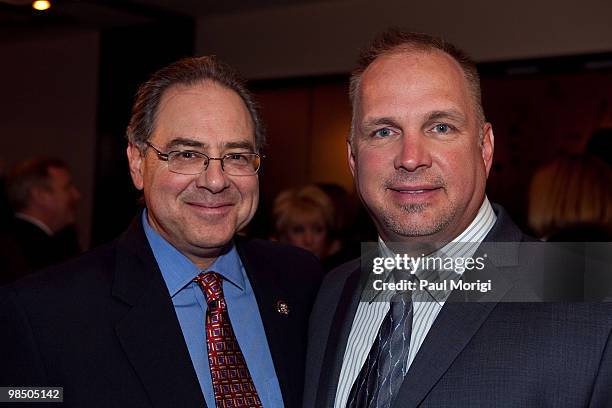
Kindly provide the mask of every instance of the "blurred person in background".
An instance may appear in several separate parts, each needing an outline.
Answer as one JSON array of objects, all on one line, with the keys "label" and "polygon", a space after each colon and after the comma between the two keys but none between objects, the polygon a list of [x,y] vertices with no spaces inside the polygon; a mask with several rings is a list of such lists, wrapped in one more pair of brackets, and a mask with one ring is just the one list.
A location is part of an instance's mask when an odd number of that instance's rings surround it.
[{"label": "blurred person in background", "polygon": [[344,248],[347,242],[351,239],[355,206],[356,202],[342,186],[334,183],[317,183],[316,186],[326,194],[332,205],[333,218],[331,226],[328,232],[328,238],[330,241],[327,257],[329,257],[336,254]]},{"label": "blurred person in background", "polygon": [[332,230],[329,233],[331,244],[327,256],[322,261],[322,265],[325,271],[330,271],[339,266],[359,256],[361,251],[361,242],[371,242],[377,240],[377,233],[374,224],[357,196],[349,194],[344,188],[337,184],[331,183],[321,183],[316,185],[323,190],[330,198],[334,207],[334,221]]},{"label": "blurred person in background", "polygon": [[582,155],[564,155],[537,170],[532,179],[529,194],[528,221],[530,227],[540,239],[554,241],[608,241],[612,230],[612,170],[608,164],[594,155],[586,154]]},{"label": "blurred person in background", "polygon": [[329,253],[332,243],[330,234],[332,230],[335,217],[333,204],[328,195],[318,187],[313,185],[309,185],[299,188],[288,189],[279,193],[275,199],[273,207],[273,215],[275,230],[275,238],[281,242],[290,244],[310,251],[320,259],[325,258]]},{"label": "blurred person in background", "polygon": [[36,270],[58,263],[78,254],[80,250],[74,226],[80,194],[73,182],[70,170],[62,160],[54,158],[33,158],[17,164],[9,173],[6,180],[6,190],[9,203],[14,212],[13,217],[4,231],[2,240],[7,242],[0,250],[0,260],[13,259],[0,278],[4,284]]},{"label": "blurred person in background", "polygon": [[593,132],[590,138],[586,148],[587,152],[600,158],[605,161],[608,165],[612,166],[612,128],[607,128],[603,127],[605,128],[600,128]]},{"label": "blurred person in background", "polygon": [[0,158],[0,231],[5,230],[6,226],[11,218],[12,216],[8,203],[8,199],[6,193],[5,178],[6,180],[5,168],[6,164],[4,160]]}]

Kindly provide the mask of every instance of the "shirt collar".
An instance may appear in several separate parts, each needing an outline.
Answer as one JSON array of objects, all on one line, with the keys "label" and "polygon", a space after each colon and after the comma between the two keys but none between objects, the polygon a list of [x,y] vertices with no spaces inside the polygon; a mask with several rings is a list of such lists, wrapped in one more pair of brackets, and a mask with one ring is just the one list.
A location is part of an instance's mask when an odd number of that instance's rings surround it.
[{"label": "shirt collar", "polygon": [[49,226],[48,226],[43,222],[37,218],[28,215],[23,213],[18,212],[14,214],[15,218],[17,218],[21,219],[32,224],[36,226],[46,233],[49,236],[54,236],[53,232]]},{"label": "shirt collar", "polygon": [[[485,196],[480,208],[477,214],[468,227],[450,242],[434,253],[450,257],[468,257],[474,254],[478,246],[484,239],[495,223],[497,218],[488,198]],[[381,255],[385,256],[392,256],[396,255],[389,249],[380,236],[378,238]],[[469,245],[471,243],[476,245]]]},{"label": "shirt collar", "polygon": [[152,250],[170,294],[172,298],[182,289],[190,284],[196,276],[202,272],[209,272],[213,271],[219,274],[226,280],[237,287],[241,290],[245,290],[245,280],[243,267],[235,247],[232,243],[231,249],[217,258],[210,267],[203,271],[176,248],[151,227],[148,221],[147,212],[146,208],[142,214],[141,218],[144,231]]},{"label": "shirt collar", "polygon": [[[497,217],[486,195],[477,214],[468,227],[450,242],[443,247],[428,256],[459,258],[468,258],[474,255],[478,247],[495,224]],[[395,255],[379,235],[378,241],[380,254],[384,257],[394,257]],[[439,271],[436,279],[450,279],[454,275],[461,276],[463,272],[447,271]],[[431,273],[426,276],[421,275],[422,271],[418,270],[414,272],[418,279],[434,280]],[[389,269],[384,273],[385,281],[390,281],[395,278]],[[442,301],[446,294],[429,294],[438,301]],[[378,295],[378,292],[374,292],[366,299],[370,302],[374,301]],[[367,285],[370,285],[373,278],[371,275]]]}]

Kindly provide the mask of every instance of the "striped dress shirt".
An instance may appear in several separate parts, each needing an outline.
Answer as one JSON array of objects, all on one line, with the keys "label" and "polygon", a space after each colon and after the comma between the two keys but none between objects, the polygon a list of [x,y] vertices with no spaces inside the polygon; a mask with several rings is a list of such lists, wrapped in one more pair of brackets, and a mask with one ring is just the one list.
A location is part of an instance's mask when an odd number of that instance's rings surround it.
[{"label": "striped dress shirt", "polygon": [[[366,359],[380,327],[390,307],[388,301],[360,300],[352,325],[343,359],[335,401],[334,408],[345,408],[353,383],[357,377]],[[485,197],[479,211],[473,221],[463,232],[437,252],[447,257],[457,257],[468,258],[472,256],[480,244],[496,222],[496,216],[490,203],[485,195]],[[413,293],[413,313],[412,332],[408,357],[407,372],[426,336],[444,304],[444,299],[421,301],[415,299],[423,299],[424,293]],[[395,256],[379,237],[380,250],[383,256],[388,257]]]}]

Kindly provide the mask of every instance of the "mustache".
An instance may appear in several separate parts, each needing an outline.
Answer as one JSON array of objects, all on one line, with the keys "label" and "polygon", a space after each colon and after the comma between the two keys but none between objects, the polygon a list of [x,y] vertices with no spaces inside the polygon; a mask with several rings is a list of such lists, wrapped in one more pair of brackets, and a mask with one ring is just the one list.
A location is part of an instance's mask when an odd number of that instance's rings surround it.
[{"label": "mustache", "polygon": [[226,189],[218,193],[211,193],[210,191],[203,189],[187,191],[181,195],[181,200],[185,202],[195,204],[207,206],[215,206],[233,204],[239,201],[240,197],[239,193],[235,190],[231,189]]},{"label": "mustache", "polygon": [[395,172],[391,177],[385,180],[384,185],[385,188],[392,188],[399,185],[417,185],[424,184],[444,188],[446,188],[446,182],[442,176],[434,174],[419,173]]}]

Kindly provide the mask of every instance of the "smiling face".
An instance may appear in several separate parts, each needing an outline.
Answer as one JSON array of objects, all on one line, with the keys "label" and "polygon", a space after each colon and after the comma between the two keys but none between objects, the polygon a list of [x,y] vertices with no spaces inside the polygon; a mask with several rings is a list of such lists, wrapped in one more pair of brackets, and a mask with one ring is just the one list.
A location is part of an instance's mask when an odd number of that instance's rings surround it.
[{"label": "smiling face", "polygon": [[394,52],[377,58],[365,71],[362,76],[360,100],[357,105],[355,134],[348,147],[349,163],[358,192],[373,218],[381,237],[387,242],[448,242],[461,233],[474,218],[483,200],[493,152],[493,135],[490,124],[478,123],[473,99],[460,66],[448,55],[439,50]]},{"label": "smiling face", "polygon": [[[148,212],[148,221],[158,233],[201,268],[209,266],[231,240],[235,233],[249,222],[255,213],[258,202],[258,175],[244,176],[231,176],[223,172],[219,160],[211,160],[207,170],[197,175],[185,175],[169,172],[167,162],[160,160],[152,148],[142,151],[137,145],[129,144],[128,155],[133,182],[138,189],[143,189]],[[211,157],[221,157],[225,154],[235,152],[253,152],[255,148],[253,123],[244,102],[235,92],[211,81],[206,81],[193,85],[175,85],[164,92],[157,111],[155,129],[148,141],[165,153],[176,150],[192,150],[202,152]]]}]

